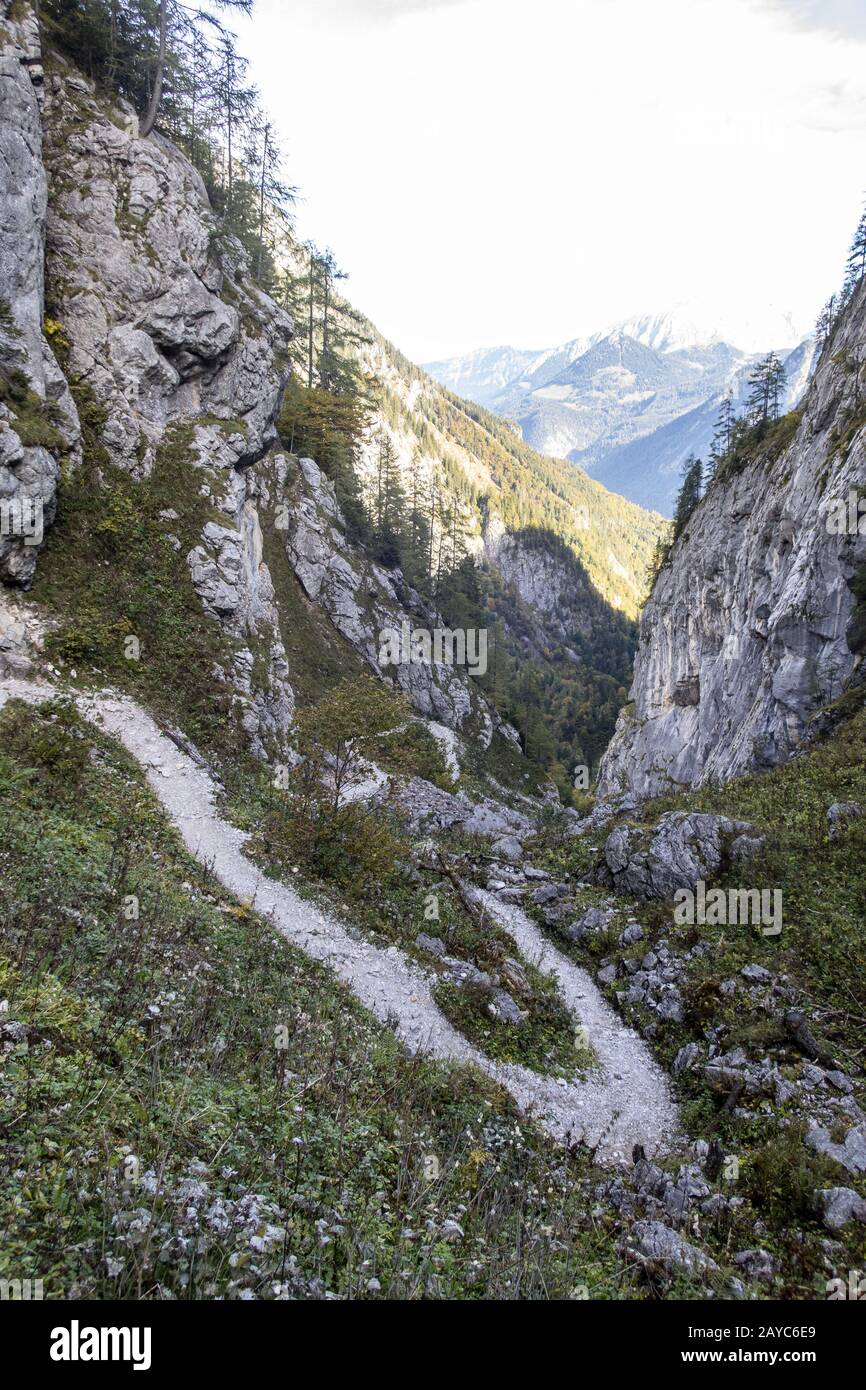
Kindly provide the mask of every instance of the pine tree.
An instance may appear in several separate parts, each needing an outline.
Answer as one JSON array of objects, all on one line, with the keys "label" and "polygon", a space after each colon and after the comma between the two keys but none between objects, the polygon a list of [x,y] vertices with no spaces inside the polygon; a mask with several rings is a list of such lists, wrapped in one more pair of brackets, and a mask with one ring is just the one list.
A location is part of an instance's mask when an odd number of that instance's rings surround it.
[{"label": "pine tree", "polygon": [[674,540],[680,535],[698,504],[702,495],[703,473],[703,465],[701,460],[690,454],[683,467],[682,482],[675,506],[673,529]]},{"label": "pine tree", "polygon": [[[256,113],[251,121],[246,154],[247,164],[251,171],[255,171],[258,185],[257,227],[255,231],[256,249],[256,278],[259,284],[273,281],[274,273],[266,238],[266,225],[269,217],[275,219],[286,227],[290,226],[291,210],[298,190],[284,183],[281,177],[281,157],[272,122]],[[269,273],[265,275],[266,261]]]},{"label": "pine tree", "polygon": [[406,504],[401,474],[395,449],[389,436],[382,430],[377,441],[376,479],[374,499],[374,554],[379,561],[390,568],[396,567],[401,561],[402,545],[406,519]]},{"label": "pine tree", "polygon": [[302,372],[309,389],[314,387],[338,395],[356,393],[362,386],[356,350],[369,342],[363,317],[337,294],[336,283],[349,277],[339,268],[332,251],[319,249],[310,241],[303,246],[306,253],[306,272],[298,279],[283,275],[282,299],[303,323],[305,330],[294,339],[293,360]]},{"label": "pine tree", "polygon": [[719,466],[729,454],[732,445],[733,435],[737,416],[730,392],[722,400],[717,417],[704,481],[709,484],[714,477]]},{"label": "pine tree", "polygon": [[150,99],[148,105],[147,111],[140,124],[140,133],[143,138],[148,136],[154,128],[162,95],[167,45],[168,15],[170,0],[160,0],[158,13],[159,19],[159,43]]},{"label": "pine tree", "polygon": [[[176,0],[159,0],[157,11],[156,30],[157,47],[149,82],[150,92],[146,111],[141,121],[140,132],[142,137],[148,136],[154,128],[159,117],[170,49],[176,52],[189,42],[193,32],[203,25],[219,28],[222,45],[228,44],[233,49],[231,37],[215,18],[202,10],[193,9]],[[213,0],[217,8],[239,11],[247,15],[251,13],[253,0]],[[147,18],[151,7],[139,6],[141,19],[147,27]],[[112,33],[116,30],[117,4],[111,7]]]},{"label": "pine tree", "polygon": [[139,130],[144,138],[156,129],[179,145],[201,173],[212,204],[227,230],[239,239],[249,253],[254,276],[273,293],[275,270],[269,244],[279,225],[285,222],[294,191],[280,177],[278,143],[273,127],[261,113],[256,92],[246,81],[247,64],[237,51],[235,39],[220,17],[220,12],[251,14],[253,0],[214,0],[213,6],[188,5],[182,0],[40,0],[39,13],[48,41],[71,57],[90,77],[126,98],[141,114]]},{"label": "pine tree", "polygon": [[778,418],[787,380],[787,376],[784,366],[776,354],[770,352],[756,364],[749,378],[750,393],[747,402],[748,416],[754,425],[765,427],[770,421]]},{"label": "pine tree", "polygon": [[411,461],[407,502],[408,512],[404,537],[402,563],[405,572],[413,585],[425,584],[428,577],[428,557],[430,542],[428,515],[430,503],[429,490],[422,472],[420,451],[416,446]]},{"label": "pine tree", "polygon": [[429,495],[429,513],[427,525],[429,539],[426,569],[428,581],[432,584],[435,592],[434,573],[434,553],[436,533],[436,526],[440,516],[440,494],[435,471],[431,479]]},{"label": "pine tree", "polygon": [[863,211],[850,249],[847,267],[848,271],[856,287],[866,275],[866,210]]},{"label": "pine tree", "polygon": [[787,383],[787,373],[783,363],[775,354],[769,354],[768,359],[769,390],[770,402],[770,415],[772,420],[777,420],[781,414]]},{"label": "pine tree", "polygon": [[815,333],[816,343],[820,354],[832,335],[836,316],[837,297],[833,294],[822,308],[816,326]]},{"label": "pine tree", "polygon": [[244,84],[247,64],[236,52],[232,36],[223,30],[220,36],[221,78],[219,97],[218,121],[225,134],[225,179],[222,215],[224,225],[243,241],[248,241],[250,229],[247,220],[252,205],[253,187],[244,178],[243,167],[239,168],[238,151],[256,109],[256,92]]},{"label": "pine tree", "polygon": [[659,574],[668,560],[673,537],[670,527],[667,533],[661,531],[656,540],[652,559],[650,563],[648,576],[649,586],[651,590]]},{"label": "pine tree", "polygon": [[328,249],[319,255],[319,269],[321,296],[321,350],[319,358],[319,379],[321,387],[326,390],[334,389],[343,366],[339,351],[344,344],[341,334],[339,314],[334,291],[336,282],[347,278],[347,273],[339,268],[332,252]]}]

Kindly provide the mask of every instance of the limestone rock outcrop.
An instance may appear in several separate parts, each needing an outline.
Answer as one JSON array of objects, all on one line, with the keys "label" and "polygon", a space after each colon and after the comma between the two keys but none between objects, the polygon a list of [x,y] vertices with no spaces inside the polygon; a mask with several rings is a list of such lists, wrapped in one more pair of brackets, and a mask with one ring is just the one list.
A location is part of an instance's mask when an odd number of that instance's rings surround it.
[{"label": "limestone rock outcrop", "polygon": [[192,582],[206,612],[223,626],[230,657],[215,674],[235,693],[240,723],[254,754],[262,758],[274,753],[286,757],[295,703],[272,577],[263,556],[263,539],[259,508],[268,495],[256,469],[238,466],[247,438],[240,432],[226,434],[218,424],[197,427],[192,457],[198,462],[199,489],[213,518],[203,524],[200,541],[186,556]]},{"label": "limestone rock outcrop", "polygon": [[497,731],[517,748],[520,744],[515,729],[503,722],[469,678],[466,668],[446,661],[402,661],[397,664],[382,660],[384,634],[401,632],[403,625],[430,633],[443,624],[441,619],[397,571],[388,571],[350,542],[332,483],[311,458],[299,460],[299,476],[286,513],[285,550],[307,597],[318,605],[377,676],[393,681],[417,713],[488,746]]},{"label": "limestone rock outcrop", "polygon": [[600,864],[591,873],[594,882],[642,900],[669,898],[680,888],[688,889],[716,874],[726,860],[746,860],[759,851],[764,841],[750,823],[732,820],[726,816],[678,811],[663,815],[648,841],[646,832],[639,826],[618,825],[606,839]]},{"label": "limestone rock outcrop", "polygon": [[32,581],[44,531],[55,515],[55,497],[61,457],[76,457],[79,434],[77,414],[63,373],[45,336],[44,251],[48,192],[42,153],[41,111],[43,76],[38,25],[30,7],[0,4],[0,163],[4,172],[0,189],[0,580],[25,587]]},{"label": "limestone rock outcrop", "polygon": [[861,286],[821,359],[788,445],[759,449],[742,470],[721,479],[695,511],[659,575],[643,616],[630,705],[622,714],[600,771],[599,792],[606,799],[628,791],[644,796],[730,778],[745,771],[776,766],[796,751],[815,712],[841,695],[856,675],[862,654],[852,585],[866,562],[866,525],[838,531],[839,506],[866,494],[866,447],[863,364],[866,341],[866,286]]},{"label": "limestone rock outcrop", "polygon": [[173,422],[235,421],[244,446],[237,451],[235,466],[244,467],[262,457],[276,436],[275,422],[288,372],[286,349],[293,329],[288,315],[251,282],[244,248],[220,228],[200,175],[178,149],[156,134],[141,140],[134,111],[120,100],[108,111],[84,78],[71,70],[54,74],[47,80],[44,105],[45,159],[51,190],[47,246],[50,304],[68,342],[67,372],[96,406],[99,438],[110,460],[138,477],[149,474],[168,426]]},{"label": "limestone rock outcrop", "polygon": [[[87,485],[97,491],[115,468],[140,483],[150,479],[167,500],[159,514],[169,545],[186,560],[186,571],[206,614],[222,630],[213,678],[227,686],[250,747],[258,757],[289,756],[295,698],[284,636],[291,615],[283,612],[265,556],[265,528],[276,523],[278,540],[306,602],[319,610],[376,676],[395,683],[439,739],[453,773],[458,770],[460,739],[488,747],[497,731],[519,749],[518,735],[496,713],[463,665],[434,660],[387,665],[381,658],[383,633],[408,627],[436,631],[442,621],[396,571],[386,570],[350,540],[331,483],[311,459],[292,460],[280,450],[276,424],[290,370],[291,318],[254,283],[246,252],[215,216],[202,178],[181,151],[157,133],[141,139],[136,112],[121,98],[109,98],[56,53],[43,81],[37,24],[29,5],[18,6],[22,18],[4,27],[0,92],[3,154],[11,174],[0,201],[0,503],[26,496],[40,502],[46,528],[53,519],[60,462],[78,463],[82,420],[86,441]],[[38,545],[0,535],[0,578],[25,585],[33,579]],[[10,616],[2,642],[21,661],[20,621]],[[28,430],[15,415],[15,392],[24,399]]]}]

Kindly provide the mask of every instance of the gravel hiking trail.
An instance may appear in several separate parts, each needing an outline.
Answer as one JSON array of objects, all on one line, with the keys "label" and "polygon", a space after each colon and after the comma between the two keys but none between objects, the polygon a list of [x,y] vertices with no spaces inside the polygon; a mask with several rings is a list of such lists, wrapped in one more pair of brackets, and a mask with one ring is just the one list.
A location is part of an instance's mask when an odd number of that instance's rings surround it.
[{"label": "gravel hiking trail", "polygon": [[[595,1150],[598,1161],[615,1166],[630,1163],[632,1146],[642,1143],[648,1155],[667,1149],[677,1132],[678,1120],[666,1078],[636,1033],[625,1026],[602,997],[589,975],[560,953],[520,909],[478,891],[477,896],[533,964],[554,975],[577,1028],[582,1025],[599,1062],[584,1077],[570,1082],[541,1075],[524,1066],[492,1061],[451,1026],[432,998],[435,976],[408,959],[396,946],[377,946],[282,883],[268,877],[243,851],[248,836],[222,818],[216,810],[217,789],[209,773],[176,745],[136,702],[110,691],[74,695],[80,713],[102,731],[118,739],[144,769],[150,785],[193,856],[231,893],[269,921],[292,945],[328,967],[381,1022],[392,1029],[410,1052],[422,1051],[444,1061],[474,1065],[507,1090],[524,1113],[532,1116],[555,1141],[567,1144],[583,1143]],[[0,680],[0,708],[13,697],[37,705],[60,694],[49,684],[10,677]]]}]

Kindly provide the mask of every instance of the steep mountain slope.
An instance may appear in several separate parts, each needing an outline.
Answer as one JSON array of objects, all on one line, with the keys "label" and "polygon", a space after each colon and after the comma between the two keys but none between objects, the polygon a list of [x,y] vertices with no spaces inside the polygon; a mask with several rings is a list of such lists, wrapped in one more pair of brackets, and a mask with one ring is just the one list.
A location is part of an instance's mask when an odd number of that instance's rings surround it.
[{"label": "steep mountain slope", "polygon": [[440,494],[439,514],[453,506],[460,548],[475,559],[478,600],[464,621],[487,631],[491,667],[484,688],[520,732],[522,745],[553,772],[564,792],[570,786],[573,764],[595,766],[615,724],[617,706],[627,687],[635,634],[634,621],[644,594],[649,562],[662,526],[661,519],[610,493],[575,466],[540,455],[523,443],[506,422],[444,390],[367,325],[361,360],[364,373],[375,381],[379,407],[369,441],[360,451],[357,473],[375,512],[382,437],[389,440],[405,496]]},{"label": "steep mountain slope", "polygon": [[[154,1279],[191,1296],[315,1296],[344,1282],[316,1274],[325,1209],[333,1225],[360,1163],[358,1209],[399,1197],[403,1161],[390,1137],[371,1166],[371,1134],[405,1126],[405,1105],[392,1103],[394,1076],[407,1075],[406,1101],[421,1104],[423,1060],[405,1073],[396,1040],[309,966],[310,954],[339,969],[353,951],[370,985],[363,998],[390,1020],[379,967],[402,984],[417,1046],[431,1017],[441,1022],[450,1061],[481,1059],[491,1078],[521,1082],[524,1107],[545,1103],[555,1137],[579,1136],[585,1095],[605,1103],[589,1139],[600,1139],[621,1109],[607,1071],[581,1084],[596,1055],[577,1041],[572,1007],[582,978],[563,961],[570,994],[529,960],[507,927],[478,911],[440,854],[464,845],[483,861],[498,842],[506,854],[558,800],[483,687],[460,665],[427,658],[384,671],[382,631],[441,626],[439,609],[354,538],[331,481],[311,458],[293,455],[278,434],[293,322],[257,284],[242,246],[225,231],[191,162],[158,133],[142,139],[135,112],[55,53],[41,54],[31,11],[4,3],[0,40],[12,83],[5,134],[20,166],[20,183],[0,192],[4,317],[16,371],[4,396],[4,492],[43,504],[45,536],[24,532],[13,509],[0,609],[0,704],[22,692],[7,671],[50,677],[53,699],[32,715],[13,700],[2,716],[0,954],[4,1108],[17,1115],[27,1086],[32,1123],[0,1159],[0,1207],[5,1228],[22,1184],[73,1216],[64,1231],[29,1210],[22,1239],[0,1254],[0,1274],[44,1269],[49,1294],[149,1295]],[[581,539],[610,592],[633,612],[655,523],[586,480],[549,492],[557,473],[443,400],[440,423],[416,419],[475,529],[480,555],[485,529],[562,518],[565,535],[588,530],[597,511],[597,544]],[[247,842],[248,876],[225,885],[187,858],[139,774],[110,739],[83,728],[78,711],[94,701],[109,723],[132,693],[141,759],[203,855],[207,805],[220,797],[220,858]],[[577,555],[555,534],[542,543],[563,550],[556,624],[599,659],[608,619],[618,650],[607,679],[616,692],[631,654],[633,622],[597,593]],[[430,1072],[434,1110],[460,1113],[500,1162],[498,1128],[481,1077],[445,1066]],[[319,900],[312,906],[287,888],[281,896],[306,958],[286,950],[252,908],[273,904],[272,872]],[[657,1120],[638,1075],[632,1096],[648,1127],[623,1132],[614,1160],[636,1140],[652,1143]],[[624,1057],[646,1051],[599,1002],[599,1016]],[[539,1149],[539,1185],[548,1188],[540,1133],[529,1116],[520,1155]],[[129,1238],[129,1224],[154,1222],[153,1260]],[[539,662],[547,661],[539,618],[527,603],[519,618],[533,634]],[[463,1278],[439,1283],[413,1260],[425,1294],[464,1289]],[[458,1226],[456,1182],[439,1223],[446,1243]],[[10,214],[47,195],[47,224]],[[310,1105],[321,1120],[326,1153],[298,1115]],[[127,1190],[115,1181],[134,1144],[135,1179]],[[515,1113],[496,1086],[493,1103],[508,1119],[513,1146]],[[15,279],[24,252],[33,274],[26,295]],[[529,599],[534,570],[527,559],[516,578]],[[186,1272],[191,1231],[202,1288]],[[238,1278],[234,1269],[252,1250],[264,1258]],[[437,1119],[437,1140],[451,1163],[455,1148]],[[99,1228],[118,1232],[107,1261]],[[52,422],[69,398],[68,434]],[[416,1010],[418,981],[436,1009]],[[378,1216],[361,1239],[385,1240]],[[284,1051],[272,1042],[275,1027],[293,1035]],[[47,1165],[35,1133],[53,1134]],[[346,795],[345,758],[359,774]],[[622,517],[634,517],[636,535],[621,536]],[[325,1076],[303,1062],[328,1058]],[[209,1188],[208,1217],[194,1209]],[[39,939],[18,929],[38,920]]]},{"label": "steep mountain slope", "polygon": [[[782,763],[800,745],[815,712],[839,698],[859,677],[863,647],[861,611],[866,539],[858,528],[857,500],[866,483],[862,365],[866,335],[866,291],[862,285],[822,355],[801,411],[784,417],[750,456],[724,469],[694,513],[658,577],[641,621],[641,640],[632,691],[633,705],[623,712],[601,770],[600,787],[604,795],[628,788],[643,795],[730,778],[738,772]],[[852,496],[854,517],[840,520],[840,502],[847,517]]]},{"label": "steep mountain slope", "polygon": [[[18,317],[6,333],[13,367],[5,392],[4,496],[30,495],[41,504],[45,537],[3,534],[5,577],[30,586],[43,539],[47,544],[29,610],[3,596],[0,641],[6,665],[26,666],[28,639],[43,640],[64,669],[108,675],[151,699],[192,738],[229,743],[232,724],[257,758],[286,757],[295,707],[351,672],[365,669],[403,690],[417,713],[486,751],[498,739],[513,753],[519,740],[507,717],[527,707],[499,699],[506,665],[534,660],[536,684],[570,694],[582,711],[561,719],[558,701],[525,689],[547,732],[535,738],[536,753],[549,767],[579,751],[594,763],[612,729],[637,635],[633,625],[659,523],[574,470],[534,455],[500,422],[451,397],[368,329],[363,366],[377,384],[378,422],[356,463],[363,486],[371,484],[381,433],[389,433],[405,481],[415,467],[450,500],[462,543],[478,560],[481,610],[473,625],[491,626],[492,670],[485,681],[444,662],[381,665],[382,632],[448,626],[437,606],[351,539],[333,489],[314,462],[298,463],[278,437],[277,422],[290,369],[291,318],[255,284],[244,249],[220,226],[197,171],[159,135],[142,141],[133,109],[98,92],[59,55],[50,53],[35,85],[38,33],[28,20],[6,47],[11,83],[6,130],[18,181],[3,221],[5,289]],[[17,214],[36,198],[43,212],[34,223]],[[55,488],[62,468],[61,508],[53,530]],[[31,279],[26,294],[18,283],[22,263]],[[551,576],[553,599],[533,570]]]},{"label": "steep mountain slope", "polygon": [[[0,233],[0,500],[7,509],[0,534],[0,581],[27,583],[33,578],[40,532],[53,519],[60,457],[76,458],[80,432],[77,414],[62,373],[43,330],[44,286],[44,242],[47,207],[47,180],[41,157],[42,66],[38,24],[28,9],[19,23],[6,33],[0,53],[0,157],[3,169],[3,214]],[[38,518],[40,524],[29,531],[26,544],[20,523]],[[18,536],[9,520],[17,514]]]},{"label": "steep mountain slope", "polygon": [[[16,80],[7,101],[9,143],[18,165],[9,200],[49,196],[48,227],[3,214],[5,291],[16,304],[9,317],[13,372],[6,380],[4,490],[14,501],[22,490],[42,504],[46,543],[33,590],[38,621],[3,591],[2,652],[6,665],[26,666],[28,637],[47,639],[52,658],[80,676],[108,675],[141,692],[190,736],[229,750],[237,739],[259,758],[286,758],[298,684],[307,693],[366,666],[378,675],[379,630],[407,620],[435,625],[436,616],[411,592],[398,597],[393,578],[348,546],[337,506],[312,461],[304,469],[279,448],[276,421],[289,371],[290,317],[254,284],[242,247],[222,231],[196,170],[162,138],[139,139],[135,114],[122,100],[108,102],[59,56],[47,55],[41,120],[26,47],[6,42],[6,61]],[[397,680],[419,712],[489,743],[503,723],[465,672],[436,663],[398,669]],[[3,517],[6,577],[29,584],[41,546]],[[24,244],[33,284],[26,296],[16,288]],[[38,44],[30,22],[9,32]],[[57,524],[53,490],[64,469]],[[31,419],[45,422],[37,444]]]},{"label": "steep mountain slope", "polygon": [[370,364],[382,391],[382,420],[402,464],[406,490],[412,489],[412,467],[445,478],[461,509],[465,546],[478,560],[484,623],[489,628],[496,674],[509,673],[503,711],[519,730],[524,747],[551,769],[566,794],[576,766],[595,767],[615,722],[617,707],[627,688],[633,641],[633,620],[644,593],[647,562],[661,528],[661,519],[608,492],[574,465],[542,456],[522,442],[507,423],[449,393],[378,337],[371,346]]},{"label": "steep mountain slope", "polygon": [[486,530],[496,519],[513,533],[528,526],[547,530],[570,547],[596,590],[608,605],[634,618],[645,594],[646,571],[660,527],[660,519],[614,494],[578,470],[528,447],[505,421],[440,387],[424,370],[415,366],[370,327],[372,340],[365,358],[379,385],[383,396],[381,422],[391,433],[404,474],[408,479],[415,450],[426,472],[443,464],[451,479],[463,477],[476,499],[467,510],[465,521],[467,543],[476,554],[484,548]]}]

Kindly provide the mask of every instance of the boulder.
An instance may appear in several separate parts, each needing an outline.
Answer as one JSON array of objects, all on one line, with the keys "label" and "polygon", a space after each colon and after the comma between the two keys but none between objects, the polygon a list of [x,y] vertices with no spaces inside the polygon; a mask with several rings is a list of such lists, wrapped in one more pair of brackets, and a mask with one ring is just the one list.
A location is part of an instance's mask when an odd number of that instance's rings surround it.
[{"label": "boulder", "polygon": [[806,1136],[806,1143],[818,1153],[833,1160],[850,1173],[855,1175],[866,1172],[866,1125],[855,1126],[850,1129],[841,1143],[834,1142],[828,1130],[815,1122],[808,1130]]},{"label": "boulder", "polygon": [[830,1230],[835,1232],[842,1229],[854,1220],[866,1224],[866,1201],[855,1191],[847,1187],[834,1187],[818,1190],[815,1195],[816,1208],[824,1225]]},{"label": "boulder", "polygon": [[621,947],[625,947],[633,945],[642,940],[644,933],[643,928],[638,922],[629,922],[619,937],[618,943]]},{"label": "boulder", "polygon": [[838,839],[850,822],[863,816],[863,806],[856,801],[834,802],[827,811],[827,819],[829,826],[829,838],[833,840]]},{"label": "boulder", "polygon": [[577,942],[605,930],[610,924],[614,917],[613,909],[602,907],[591,907],[585,911],[580,918],[563,931],[563,935],[569,940]]},{"label": "boulder", "polygon": [[568,889],[566,885],[552,882],[545,882],[531,892],[531,901],[536,905],[541,906],[553,902],[559,898],[567,895]]},{"label": "boulder", "polygon": [[755,1248],[739,1252],[734,1257],[734,1262],[744,1273],[746,1278],[751,1282],[771,1283],[781,1267],[778,1259],[762,1248]]},{"label": "boulder", "polygon": [[511,995],[505,990],[501,988],[495,988],[488,1006],[489,1012],[501,1022],[514,1026],[520,1026],[524,1021],[524,1015]]},{"label": "boulder", "polygon": [[531,994],[531,986],[525,970],[521,963],[509,957],[504,960],[499,966],[499,974],[506,985],[517,993],[523,995]]},{"label": "boulder", "polygon": [[632,1174],[632,1180],[637,1190],[645,1196],[661,1197],[671,1181],[670,1175],[656,1165],[644,1158],[639,1158],[634,1167]]},{"label": "boulder", "polygon": [[445,968],[443,974],[445,979],[461,988],[469,986],[485,991],[493,989],[493,981],[491,976],[477,967],[474,963],[445,955],[440,957],[442,963]]},{"label": "boulder", "polygon": [[757,984],[770,983],[772,979],[770,971],[758,964],[750,964],[741,968],[740,975],[750,983]]},{"label": "boulder", "polygon": [[592,880],[613,890],[642,900],[671,898],[678,889],[693,889],[699,880],[707,880],[720,870],[733,842],[750,845],[753,852],[764,843],[752,825],[718,815],[678,811],[665,814],[648,837],[644,828],[626,825],[617,826],[606,839],[601,860],[591,873]]},{"label": "boulder", "polygon": [[737,1048],[715,1057],[704,1067],[704,1075],[711,1089],[721,1096],[728,1097],[733,1093],[751,1098],[775,1095],[777,1081],[781,1077],[778,1068],[768,1057],[754,1063],[749,1060],[742,1048]]},{"label": "boulder", "polygon": [[702,1277],[718,1271],[718,1266],[710,1257],[661,1221],[638,1221],[621,1244],[620,1250],[627,1258],[640,1264],[645,1272],[652,1276],[668,1278],[677,1273]]},{"label": "boulder", "polygon": [[491,853],[511,863],[519,863],[524,855],[523,847],[519,839],[512,835],[503,835],[496,839],[491,846]]},{"label": "boulder", "polygon": [[696,1042],[691,1042],[684,1045],[677,1053],[672,1064],[671,1070],[674,1075],[678,1075],[685,1071],[692,1069],[702,1054],[702,1046]]},{"label": "boulder", "polygon": [[426,951],[441,959],[447,955],[445,944],[438,938],[433,937],[426,933],[420,931],[415,938],[415,943],[418,948]]}]

